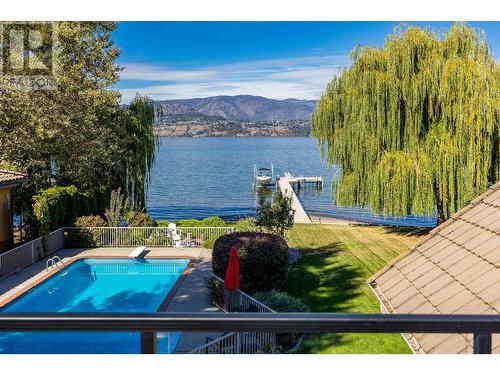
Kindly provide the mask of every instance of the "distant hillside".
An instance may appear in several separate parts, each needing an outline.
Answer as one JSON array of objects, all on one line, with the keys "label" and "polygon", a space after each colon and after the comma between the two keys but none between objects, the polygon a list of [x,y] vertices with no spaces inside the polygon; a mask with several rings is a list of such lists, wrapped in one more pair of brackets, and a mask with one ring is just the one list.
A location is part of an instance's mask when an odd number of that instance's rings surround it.
[{"label": "distant hillside", "polygon": [[236,96],[217,96],[205,98],[188,99],[180,100],[169,100],[159,101],[161,108],[158,108],[158,115],[157,122],[164,123],[166,122],[192,119],[197,117],[201,120],[205,116],[214,120],[221,119],[236,121],[254,121],[252,122],[268,121],[309,120],[314,110],[316,102],[315,100],[306,100],[292,99],[280,100],[270,99],[258,96],[242,95]]}]

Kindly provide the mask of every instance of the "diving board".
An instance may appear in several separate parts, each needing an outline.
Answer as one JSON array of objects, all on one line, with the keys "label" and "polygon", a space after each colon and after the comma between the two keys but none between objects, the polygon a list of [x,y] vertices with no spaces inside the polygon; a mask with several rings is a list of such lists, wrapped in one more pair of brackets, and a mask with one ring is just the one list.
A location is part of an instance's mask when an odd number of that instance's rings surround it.
[{"label": "diving board", "polygon": [[140,257],[141,254],[145,251],[146,251],[147,247],[145,246],[140,246],[136,248],[130,253],[128,255],[129,258],[135,258]]}]

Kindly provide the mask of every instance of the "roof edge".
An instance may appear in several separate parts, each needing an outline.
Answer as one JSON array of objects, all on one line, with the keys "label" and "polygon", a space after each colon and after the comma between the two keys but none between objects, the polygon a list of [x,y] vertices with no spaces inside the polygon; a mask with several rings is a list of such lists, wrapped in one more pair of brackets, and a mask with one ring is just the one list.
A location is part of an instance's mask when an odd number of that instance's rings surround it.
[{"label": "roof edge", "polygon": [[494,184],[490,186],[487,190],[474,199],[466,206],[461,209],[454,214],[447,220],[443,223],[434,228],[425,236],[414,244],[411,248],[397,256],[390,261],[381,269],[372,275],[372,276],[366,281],[370,283],[374,281],[389,269],[393,267],[398,261],[405,257],[414,250],[428,240],[433,237],[437,234],[444,228],[445,228],[452,223],[459,217],[477,205],[488,196],[494,192],[500,189],[500,180]]}]

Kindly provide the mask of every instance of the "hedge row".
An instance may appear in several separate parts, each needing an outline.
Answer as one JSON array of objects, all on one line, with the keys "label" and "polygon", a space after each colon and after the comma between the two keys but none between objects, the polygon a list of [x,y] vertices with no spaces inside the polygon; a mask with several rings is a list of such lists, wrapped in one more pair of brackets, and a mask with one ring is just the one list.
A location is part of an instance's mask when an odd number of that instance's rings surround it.
[{"label": "hedge row", "polygon": [[73,226],[77,217],[91,214],[102,213],[109,203],[109,189],[103,187],[88,191],[83,192],[78,190],[75,186],[70,186],[64,187],[60,186],[56,186],[40,191],[34,198],[34,214],[40,225],[40,235],[45,236],[51,231],[63,226]]}]

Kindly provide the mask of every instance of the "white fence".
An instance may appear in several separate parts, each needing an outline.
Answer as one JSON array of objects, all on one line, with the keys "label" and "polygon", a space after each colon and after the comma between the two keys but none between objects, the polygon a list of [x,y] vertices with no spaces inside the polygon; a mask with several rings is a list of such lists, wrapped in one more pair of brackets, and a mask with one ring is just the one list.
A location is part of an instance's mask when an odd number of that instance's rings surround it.
[{"label": "white fence", "polygon": [[[65,247],[92,247],[96,246],[127,247],[147,246],[154,247],[174,247],[174,242],[168,228],[158,227],[123,227],[118,228],[106,227],[97,227],[81,228],[65,227],[52,232],[47,237],[47,249],[45,256]],[[42,237],[0,254],[0,279],[8,276],[34,263],[43,257]],[[197,247],[202,246],[208,241],[213,241],[223,235],[235,232],[233,227],[187,227],[177,229],[180,239],[179,245],[183,247]]]},{"label": "white fence", "polygon": [[[175,243],[172,233],[167,227],[89,227],[85,228],[69,227],[66,230],[67,247],[90,247],[94,246],[107,247],[135,247],[139,246],[160,247],[174,247]],[[177,247],[201,247],[208,241],[213,241],[226,234],[234,232],[234,227],[177,227],[176,232],[180,237]]]},{"label": "white fence", "polygon": [[211,275],[215,283],[215,287],[218,289],[221,301],[213,301],[218,307],[227,312],[231,311],[269,313],[274,313],[276,312],[269,307],[255,299],[239,289],[232,291],[230,291],[224,287],[224,280],[213,274]]},{"label": "white fence", "polygon": [[[38,238],[34,240],[12,249],[4,253],[0,254],[0,279],[8,276],[34,263],[43,257],[42,246],[42,238]],[[47,251],[45,255],[48,255],[64,247],[65,243],[64,228],[62,228],[50,233],[47,237]]]},{"label": "white fence", "polygon": [[190,352],[190,354],[251,354],[264,353],[273,348],[275,341],[275,332],[245,332],[241,333],[233,332],[220,337]]},{"label": "white fence", "polygon": [[[264,353],[274,348],[276,343],[276,334],[273,332],[231,332],[207,343],[191,351],[190,354],[251,354]],[[213,301],[216,305],[225,311],[255,312],[266,313],[275,313],[275,311],[242,291],[238,289],[231,292],[224,287],[224,281],[215,275],[211,275],[213,279],[222,301]]]}]

